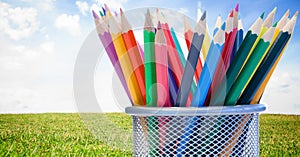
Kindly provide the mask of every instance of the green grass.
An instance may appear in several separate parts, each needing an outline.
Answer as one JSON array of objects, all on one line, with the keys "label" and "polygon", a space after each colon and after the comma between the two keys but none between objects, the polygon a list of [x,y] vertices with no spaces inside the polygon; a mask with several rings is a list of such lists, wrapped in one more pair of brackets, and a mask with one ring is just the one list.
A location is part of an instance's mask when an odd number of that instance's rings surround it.
[{"label": "green grass", "polygon": [[[0,114],[0,156],[132,156],[131,149],[131,126],[132,124],[130,116],[118,113],[110,114],[36,114],[21,114],[15,115],[11,114]],[[261,156],[300,156],[300,116],[274,115],[260,115],[260,152]]]}]

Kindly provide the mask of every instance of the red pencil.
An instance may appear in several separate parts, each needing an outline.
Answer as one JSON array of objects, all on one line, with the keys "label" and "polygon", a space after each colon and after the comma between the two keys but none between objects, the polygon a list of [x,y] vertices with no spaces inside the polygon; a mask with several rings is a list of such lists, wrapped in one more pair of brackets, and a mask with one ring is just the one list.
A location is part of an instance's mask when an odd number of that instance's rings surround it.
[{"label": "red pencil", "polygon": [[122,32],[122,36],[124,40],[126,48],[127,49],[134,72],[134,76],[135,75],[138,82],[139,87],[143,98],[144,104],[146,104],[146,99],[145,82],[145,78],[144,65],[140,54],[140,50],[138,46],[137,47],[137,42],[136,40],[130,24],[129,23],[122,10],[123,9],[120,9],[121,23]]}]

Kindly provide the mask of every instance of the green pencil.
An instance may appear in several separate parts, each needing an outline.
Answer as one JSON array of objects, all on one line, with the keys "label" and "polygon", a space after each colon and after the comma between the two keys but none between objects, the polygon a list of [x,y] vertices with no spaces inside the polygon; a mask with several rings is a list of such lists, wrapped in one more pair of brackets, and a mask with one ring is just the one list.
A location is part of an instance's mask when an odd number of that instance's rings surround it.
[{"label": "green pencil", "polygon": [[252,77],[257,68],[264,57],[272,39],[275,29],[275,27],[270,27],[266,32],[261,38],[256,46],[253,51],[240,73],[225,99],[225,104],[226,106],[230,106],[235,105],[238,100],[239,97],[249,81]]},{"label": "green pencil", "polygon": [[155,41],[155,31],[149,10],[147,10],[144,28],[144,54],[145,72],[146,100],[146,106],[149,107],[154,107],[156,106],[156,102],[157,96],[155,84],[156,82],[155,53],[154,43]]},{"label": "green pencil", "polygon": [[[155,28],[152,21],[149,9],[147,9],[146,17],[145,21],[144,30],[144,57],[145,77],[146,99],[146,106],[149,107],[156,107],[157,105],[157,95],[156,84],[155,86],[156,81],[155,50]],[[152,116],[147,117],[148,139],[150,144],[149,146],[150,150],[149,155],[152,156],[157,156],[158,154],[159,144],[155,138],[154,138],[158,133],[158,121],[157,117]]]}]

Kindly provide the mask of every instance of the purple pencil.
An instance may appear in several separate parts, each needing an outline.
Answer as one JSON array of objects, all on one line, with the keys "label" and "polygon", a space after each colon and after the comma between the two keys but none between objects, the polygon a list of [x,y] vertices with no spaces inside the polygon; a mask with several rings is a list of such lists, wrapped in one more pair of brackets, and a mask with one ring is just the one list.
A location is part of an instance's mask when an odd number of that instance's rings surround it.
[{"label": "purple pencil", "polygon": [[107,23],[106,23],[93,11],[92,11],[96,27],[96,29],[98,33],[98,35],[105,49],[116,72],[121,82],[124,89],[125,89],[126,93],[130,100],[133,105],[132,101],[123,73],[118,59],[114,45],[109,31],[108,28]]}]

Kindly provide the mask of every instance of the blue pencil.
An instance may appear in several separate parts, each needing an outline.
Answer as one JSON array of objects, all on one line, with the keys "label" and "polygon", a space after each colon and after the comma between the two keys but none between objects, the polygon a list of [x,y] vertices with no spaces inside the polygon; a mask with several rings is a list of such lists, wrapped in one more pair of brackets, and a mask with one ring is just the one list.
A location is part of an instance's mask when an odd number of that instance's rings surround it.
[{"label": "blue pencil", "polygon": [[224,36],[224,32],[221,28],[216,34],[214,39],[215,41],[212,41],[208,52],[208,55],[198,82],[197,88],[193,96],[192,102],[191,105],[193,107],[199,107],[203,106],[209,89],[212,81],[212,77],[213,77],[217,67],[220,56],[220,50],[219,50],[222,44],[221,41],[215,42],[216,41],[222,38]]}]

